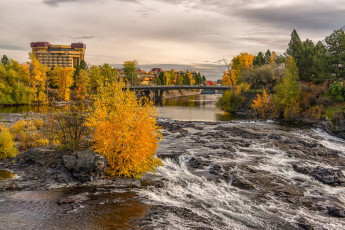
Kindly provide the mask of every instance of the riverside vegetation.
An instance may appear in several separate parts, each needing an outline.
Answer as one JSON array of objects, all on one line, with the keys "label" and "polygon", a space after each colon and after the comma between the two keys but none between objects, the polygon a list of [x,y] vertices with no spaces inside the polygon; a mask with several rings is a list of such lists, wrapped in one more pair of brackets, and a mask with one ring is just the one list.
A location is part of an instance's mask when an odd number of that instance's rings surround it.
[{"label": "riverside vegetation", "polygon": [[45,115],[44,119],[26,120],[19,120],[11,126],[2,125],[0,128],[0,159],[4,159],[15,156],[17,152],[22,152],[34,147],[51,145],[50,146],[61,151],[80,151],[91,147],[95,152],[104,156],[107,161],[106,176],[111,177],[119,176],[124,177],[137,178],[150,171],[154,171],[157,166],[162,165],[161,160],[155,156],[156,149],[161,138],[161,134],[156,121],[156,111],[152,103],[147,101],[137,100],[135,93],[128,90],[123,91],[124,83],[115,81],[113,82],[104,84],[93,97],[93,105],[88,109],[81,110],[73,109],[62,112],[53,112]]},{"label": "riverside vegetation", "polygon": [[[271,118],[291,122],[313,123],[319,121],[322,116],[327,117],[333,124],[333,130],[337,132],[344,132],[345,128],[344,124],[345,106],[344,102],[345,98],[345,90],[343,82],[345,78],[345,34],[343,30],[337,30],[325,39],[325,44],[320,41],[315,44],[309,39],[302,42],[296,30],[293,30],[288,48],[284,56],[277,56],[276,53],[269,50],[264,55],[261,51],[255,56],[247,53],[243,53],[233,58],[231,62],[227,63],[228,71],[225,71],[223,77],[223,84],[231,87],[231,92],[224,92],[217,102],[217,106],[225,111],[232,112],[237,112],[247,107],[251,108],[251,114],[254,118],[265,119]],[[256,92],[259,93],[254,99],[247,96]]]}]

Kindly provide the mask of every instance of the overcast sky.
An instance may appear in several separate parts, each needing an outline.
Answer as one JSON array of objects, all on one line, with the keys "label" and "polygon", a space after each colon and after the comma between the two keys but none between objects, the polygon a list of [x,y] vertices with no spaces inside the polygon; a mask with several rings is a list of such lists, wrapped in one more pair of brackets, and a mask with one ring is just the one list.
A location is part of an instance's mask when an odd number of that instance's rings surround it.
[{"label": "overcast sky", "polygon": [[[120,64],[127,60],[137,60],[142,66],[160,64],[184,64],[198,68],[211,68],[224,58],[229,60],[241,52],[246,52],[254,54],[269,49],[283,55],[287,47],[292,29],[296,28],[302,40],[308,38],[316,42],[323,39],[334,31],[345,25],[345,0],[339,0],[197,0],[0,0],[0,55],[6,54],[10,58],[23,62],[27,61],[28,54],[31,50],[30,41],[47,41],[53,44],[69,44],[73,42],[82,42],[86,44],[86,62],[92,64]],[[219,72],[220,78],[222,70],[219,66],[214,66],[214,71]]]}]

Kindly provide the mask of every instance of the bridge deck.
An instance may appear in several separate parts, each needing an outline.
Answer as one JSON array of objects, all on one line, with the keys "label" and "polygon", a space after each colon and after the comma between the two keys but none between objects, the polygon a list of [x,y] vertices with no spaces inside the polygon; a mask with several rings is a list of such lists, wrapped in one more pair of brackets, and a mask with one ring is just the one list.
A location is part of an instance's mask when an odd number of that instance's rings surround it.
[{"label": "bridge deck", "polygon": [[229,86],[223,85],[211,85],[213,86],[205,85],[158,85],[154,86],[130,86],[129,89],[132,90],[140,90],[144,91],[149,90],[170,90],[189,89],[200,89],[219,90],[229,90],[230,88]]}]

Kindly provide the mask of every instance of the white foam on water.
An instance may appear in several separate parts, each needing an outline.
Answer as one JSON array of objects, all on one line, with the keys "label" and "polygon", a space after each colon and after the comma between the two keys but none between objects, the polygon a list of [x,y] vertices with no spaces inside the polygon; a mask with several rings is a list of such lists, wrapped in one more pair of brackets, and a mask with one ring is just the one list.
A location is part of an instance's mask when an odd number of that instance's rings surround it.
[{"label": "white foam on water", "polygon": [[[317,166],[330,167],[327,163],[301,159],[290,156],[284,151],[278,148],[270,146],[259,139],[252,139],[250,146],[246,148],[235,146],[230,159],[228,154],[221,155],[216,151],[217,155],[209,160],[213,162],[205,169],[197,169],[198,174],[193,174],[186,165],[189,159],[195,155],[199,160],[204,158],[197,153],[206,149],[195,147],[186,151],[183,155],[179,156],[178,162],[167,158],[163,160],[165,166],[158,168],[157,174],[165,179],[163,188],[152,187],[138,190],[139,194],[144,197],[147,203],[180,208],[187,208],[197,215],[210,221],[209,225],[195,222],[181,218],[173,214],[169,214],[166,220],[153,220],[157,224],[167,221],[172,229],[185,229],[186,226],[231,229],[259,228],[263,229],[278,228],[285,225],[271,225],[277,223],[284,224],[284,220],[296,227],[295,223],[302,217],[314,226],[320,226],[327,229],[341,229],[345,225],[345,221],[340,218],[333,218],[325,213],[309,210],[302,206],[293,211],[290,204],[279,199],[274,195],[267,194],[268,199],[261,203],[257,203],[250,195],[254,191],[244,191],[233,186],[225,181],[217,182],[210,180],[203,176],[202,171],[207,171],[213,164],[231,162],[239,165],[248,162],[253,162],[250,167],[272,174],[291,185],[304,184],[304,197],[311,197],[334,196],[345,204],[345,187],[333,187],[323,184],[312,177],[296,172],[292,167],[292,163],[299,163],[305,166],[313,167]],[[331,136],[318,129],[302,129],[290,128],[288,132],[272,122],[235,122],[220,124],[225,127],[238,126],[247,130],[262,128],[263,132],[272,129],[272,133],[276,135],[287,135],[289,139],[293,137],[310,143],[318,143],[327,148],[345,153],[345,141]],[[207,125],[202,132],[209,132],[219,125]],[[236,166],[230,171],[242,173],[240,168]],[[188,129],[189,133],[193,131]],[[213,150],[208,149],[211,153]]]}]

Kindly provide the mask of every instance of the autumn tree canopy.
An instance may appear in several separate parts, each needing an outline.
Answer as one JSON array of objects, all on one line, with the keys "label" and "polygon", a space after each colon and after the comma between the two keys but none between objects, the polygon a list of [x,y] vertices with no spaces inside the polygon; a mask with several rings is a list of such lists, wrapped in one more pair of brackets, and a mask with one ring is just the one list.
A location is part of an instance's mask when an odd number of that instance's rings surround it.
[{"label": "autumn tree canopy", "polygon": [[162,163],[160,159],[156,158],[155,153],[159,142],[162,136],[156,120],[157,113],[155,108],[151,102],[146,102],[138,101],[134,92],[128,90],[123,91],[125,85],[122,81],[111,83],[101,86],[97,94],[94,99],[94,110],[88,120],[87,124],[93,132],[92,139],[95,151],[105,156],[109,166],[106,171],[108,176],[119,176],[132,177],[136,178],[141,176],[145,173],[153,170]]}]

